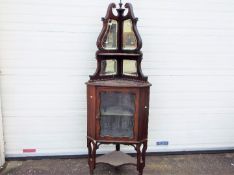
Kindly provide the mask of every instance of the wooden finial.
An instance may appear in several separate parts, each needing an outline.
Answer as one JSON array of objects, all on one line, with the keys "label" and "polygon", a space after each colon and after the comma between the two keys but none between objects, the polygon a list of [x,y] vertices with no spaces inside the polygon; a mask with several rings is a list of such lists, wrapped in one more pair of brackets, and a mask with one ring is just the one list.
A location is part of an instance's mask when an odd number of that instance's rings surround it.
[{"label": "wooden finial", "polygon": [[123,4],[122,5],[122,0],[120,0],[119,7],[120,5],[120,9],[121,9]]}]

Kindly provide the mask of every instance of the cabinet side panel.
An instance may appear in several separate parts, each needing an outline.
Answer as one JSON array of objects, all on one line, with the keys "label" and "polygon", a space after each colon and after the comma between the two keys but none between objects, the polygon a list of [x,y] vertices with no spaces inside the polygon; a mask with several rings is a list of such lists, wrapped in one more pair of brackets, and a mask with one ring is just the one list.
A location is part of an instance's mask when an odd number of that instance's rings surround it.
[{"label": "cabinet side panel", "polygon": [[90,137],[95,138],[95,100],[96,102],[95,97],[96,99],[95,92],[95,88],[96,87],[87,85],[87,135]]},{"label": "cabinet side panel", "polygon": [[139,115],[139,140],[147,139],[148,133],[148,123],[149,107],[149,87],[145,87],[147,88],[142,88],[140,92],[140,107],[139,112],[140,110]]}]

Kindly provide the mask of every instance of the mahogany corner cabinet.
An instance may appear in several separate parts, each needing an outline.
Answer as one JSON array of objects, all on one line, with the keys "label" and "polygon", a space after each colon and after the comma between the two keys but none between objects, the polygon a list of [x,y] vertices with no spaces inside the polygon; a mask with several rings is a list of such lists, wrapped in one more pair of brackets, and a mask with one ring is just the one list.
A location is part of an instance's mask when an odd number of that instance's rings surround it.
[{"label": "mahogany corner cabinet", "polygon": [[[149,93],[151,85],[141,71],[142,52],[140,51],[142,46],[142,41],[138,32],[136,24],[138,19],[134,15],[132,6],[129,2],[124,5],[121,2],[117,8],[115,3],[111,3],[108,8],[105,18],[102,18],[103,24],[103,28],[97,40],[98,51],[96,52],[97,66],[96,72],[92,75],[87,83],[87,136],[88,158],[88,162],[90,169],[90,174],[93,174],[96,164],[104,163],[118,167],[126,164],[131,165],[136,165],[139,175],[143,175],[143,170],[145,166],[145,155],[147,147],[148,124],[149,104]],[[102,156],[96,157],[96,150],[103,144],[115,144],[115,151]],[[120,144],[133,146],[137,154],[136,158],[130,156],[120,151]],[[117,12],[115,16],[114,10]]]}]

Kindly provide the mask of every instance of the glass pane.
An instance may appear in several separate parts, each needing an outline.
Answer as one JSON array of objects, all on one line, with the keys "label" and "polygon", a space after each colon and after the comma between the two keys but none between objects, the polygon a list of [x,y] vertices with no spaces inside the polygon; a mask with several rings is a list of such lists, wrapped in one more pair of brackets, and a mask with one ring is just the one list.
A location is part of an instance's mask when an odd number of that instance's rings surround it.
[{"label": "glass pane", "polygon": [[102,61],[101,62],[101,70],[100,75],[104,75],[102,76],[109,75],[113,75],[117,74],[117,61],[115,60],[104,60]]},{"label": "glass pane", "polygon": [[124,75],[133,76],[138,76],[137,71],[137,61],[135,60],[123,60],[123,73]]},{"label": "glass pane", "polygon": [[116,20],[112,20],[110,19],[108,23],[108,26],[106,31],[104,35],[102,43],[103,43],[103,48],[109,50],[117,49],[117,30],[118,24]]},{"label": "glass pane", "polygon": [[129,20],[125,20],[123,24],[123,49],[126,50],[133,50],[137,48],[137,40],[134,32],[133,31],[133,27],[132,22],[129,18]]},{"label": "glass pane", "polygon": [[101,126],[100,136],[121,137],[133,137],[134,120],[135,106],[135,95],[131,93],[113,92],[101,92],[100,117],[100,128]]}]

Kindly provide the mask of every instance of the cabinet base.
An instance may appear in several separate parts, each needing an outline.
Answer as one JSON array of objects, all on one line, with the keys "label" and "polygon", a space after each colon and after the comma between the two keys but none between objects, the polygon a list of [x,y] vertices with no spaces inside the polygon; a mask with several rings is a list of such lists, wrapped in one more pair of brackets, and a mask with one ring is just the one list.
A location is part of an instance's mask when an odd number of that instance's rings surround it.
[{"label": "cabinet base", "polygon": [[[102,164],[102,163],[117,167],[125,165],[136,165],[139,175],[143,175],[143,170],[145,166],[145,155],[147,147],[147,140],[141,141],[143,142],[132,143],[126,142],[128,143],[121,142],[121,144],[128,145],[130,145],[134,147],[137,153],[137,157],[135,158],[132,157],[120,151],[120,143],[109,143],[97,141],[88,137],[87,139],[88,155],[88,162],[90,170],[90,174],[92,175],[96,166],[96,164]],[[99,147],[102,144],[116,144],[116,151],[114,151],[108,154],[98,157],[96,157],[96,151]]]}]

